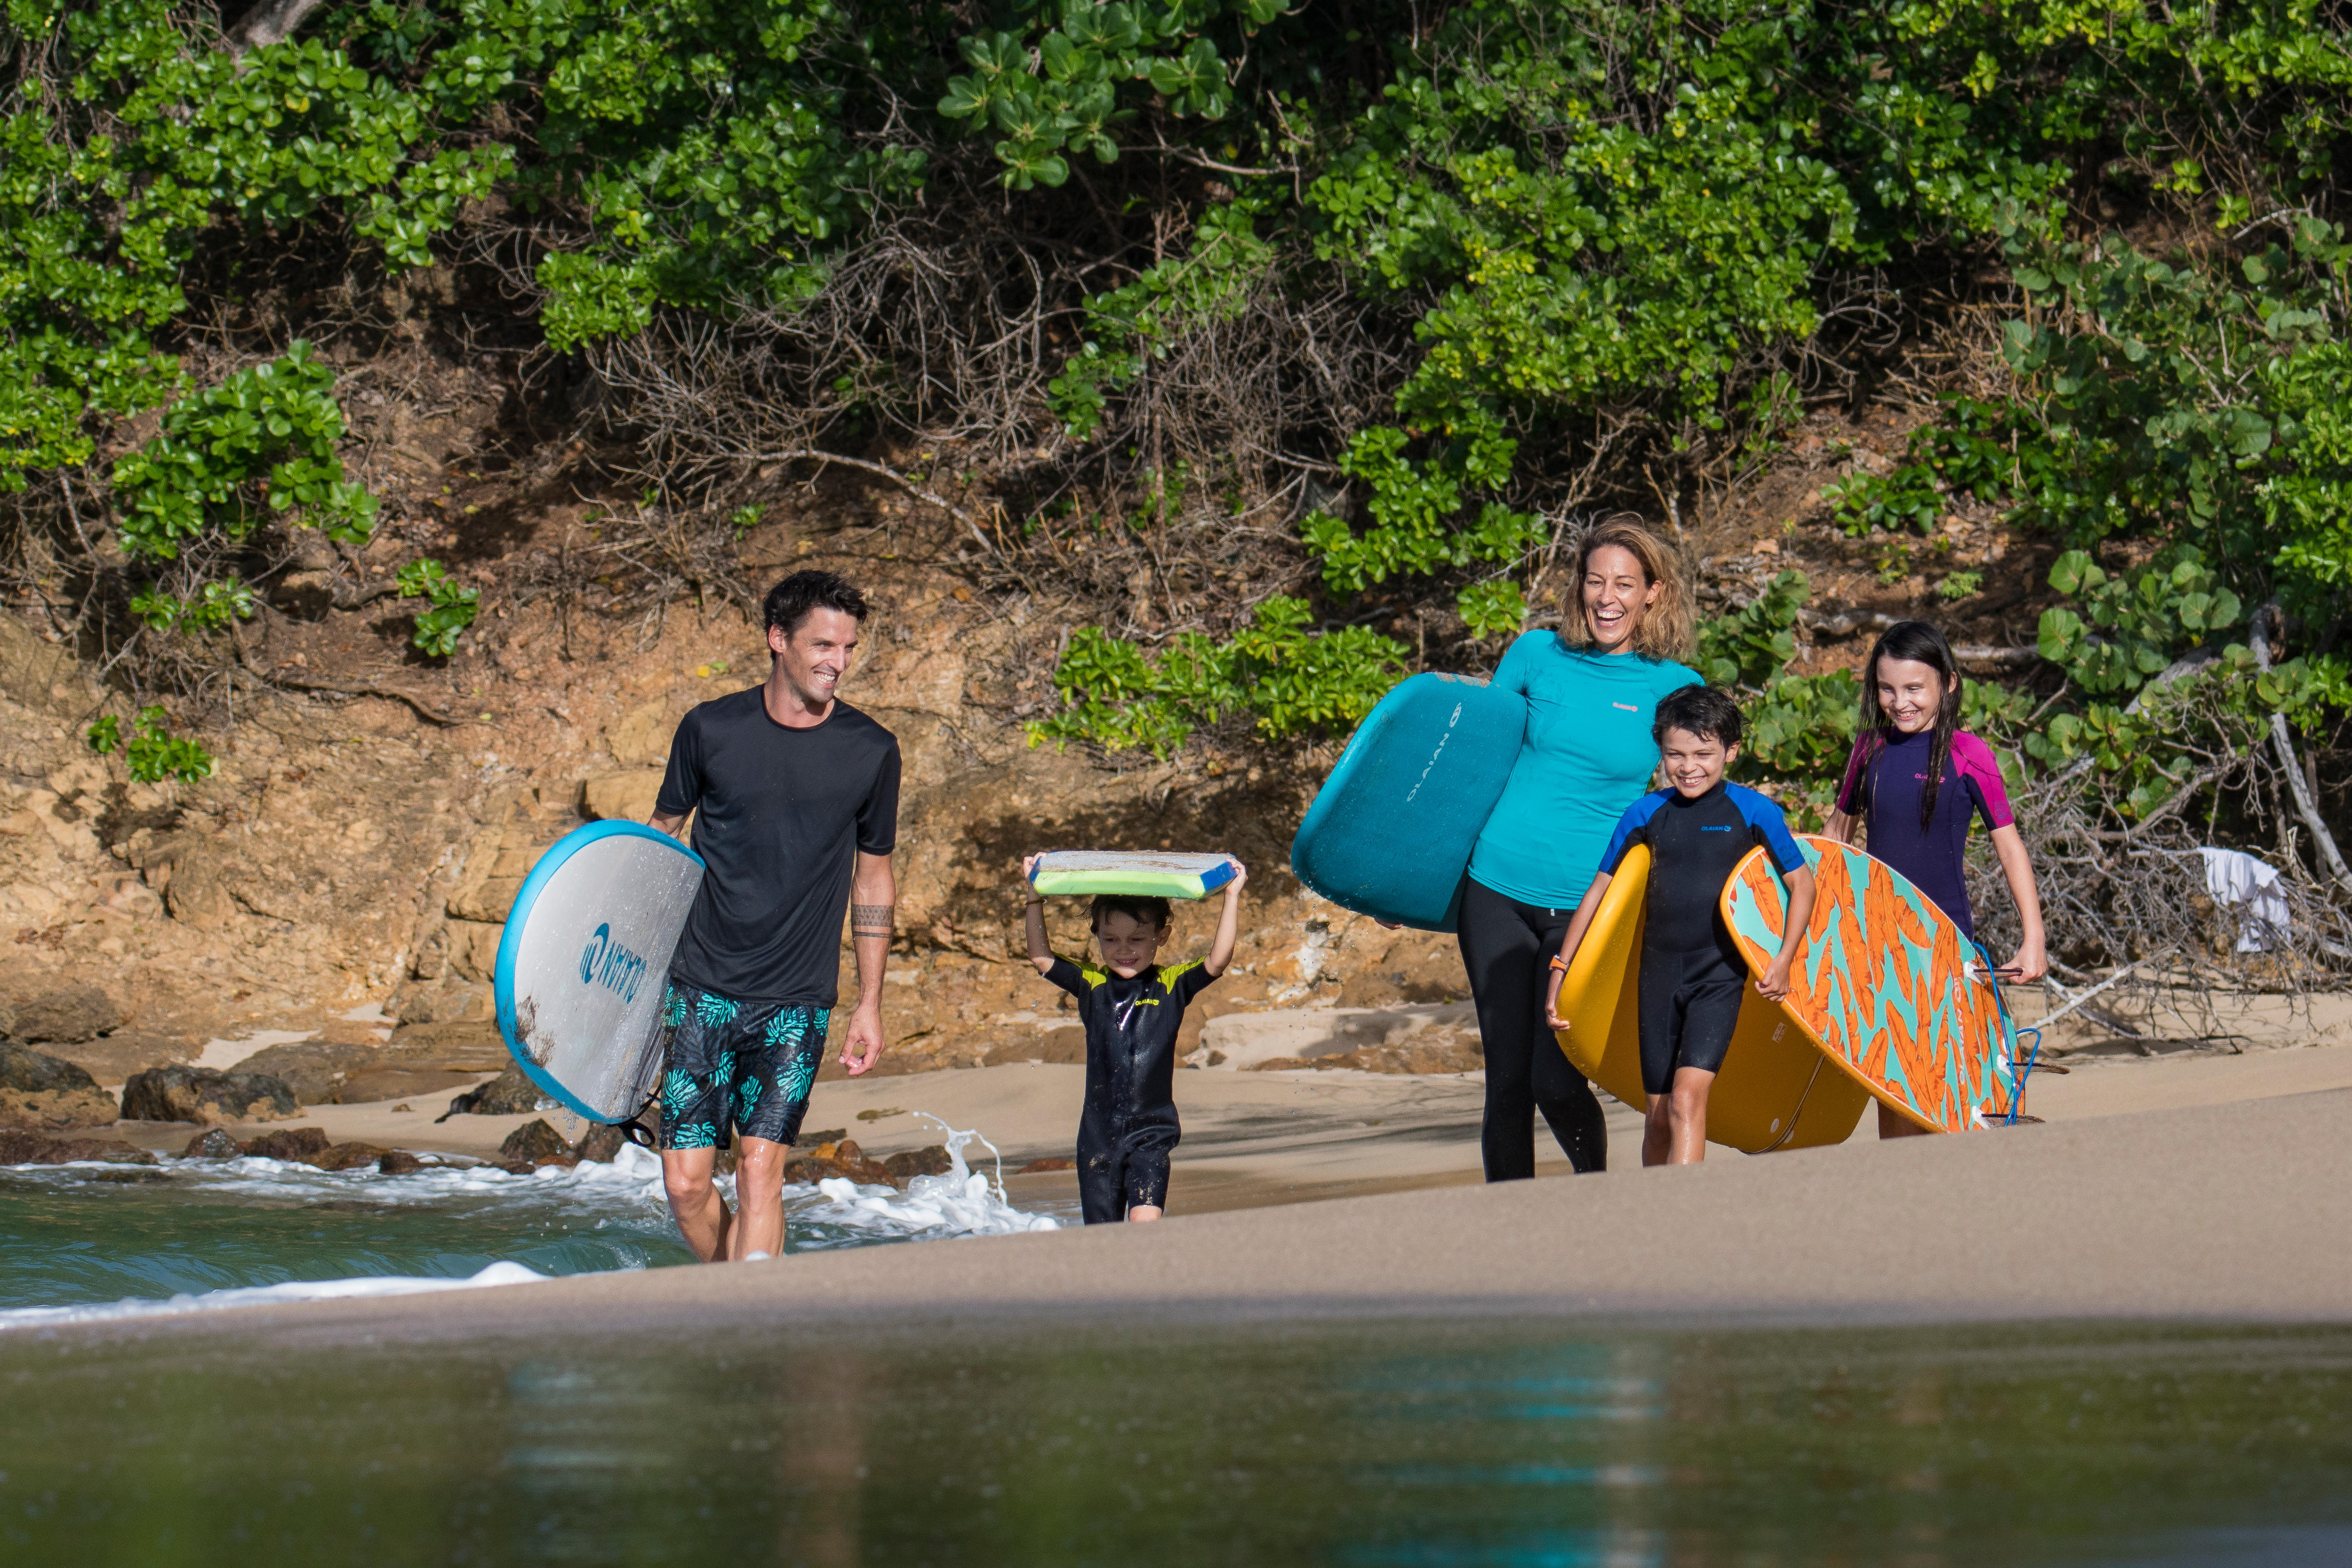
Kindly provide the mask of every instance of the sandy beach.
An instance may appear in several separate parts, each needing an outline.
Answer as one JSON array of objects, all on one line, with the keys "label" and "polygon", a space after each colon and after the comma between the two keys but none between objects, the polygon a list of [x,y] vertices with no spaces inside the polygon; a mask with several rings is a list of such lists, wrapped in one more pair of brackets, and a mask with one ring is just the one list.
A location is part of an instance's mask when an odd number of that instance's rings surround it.
[{"label": "sandy beach", "polygon": [[[1481,1182],[1477,1139],[1484,1085],[1480,1073],[1417,1076],[1303,1068],[1274,1071],[1188,1070],[1177,1081],[1185,1137],[1177,1153],[1169,1212],[1178,1215]],[[1083,1067],[1035,1062],[817,1084],[803,1127],[803,1145],[819,1133],[845,1132],[877,1158],[940,1142],[941,1125],[979,1131],[999,1150],[1013,1201],[1076,1196],[1075,1178],[1066,1173],[1018,1174],[1031,1161],[1069,1156],[1083,1091]],[[2183,1051],[2156,1057],[2077,1056],[2031,1080],[2029,1110],[2053,1124],[2166,1110],[2188,1110],[2352,1087],[2352,1044],[2243,1051]],[[311,1107],[297,1121],[234,1127],[240,1136],[275,1128],[320,1127],[333,1141],[486,1156],[533,1115],[457,1115],[436,1123],[446,1100]],[[1604,1096],[1614,1165],[1638,1163],[1640,1117]],[[177,1152],[194,1131],[183,1124],[121,1122],[114,1133],[150,1149]],[[1538,1175],[1567,1175],[1569,1165],[1549,1136],[1537,1137]],[[554,1110],[541,1114],[569,1136],[582,1130],[579,1119]],[[1851,1142],[1875,1142],[1875,1120],[1866,1113]],[[1718,1146],[1710,1162],[1738,1164],[1750,1157]]]},{"label": "sandy beach", "polygon": [[[1750,1158],[1722,1150],[1698,1169],[1640,1170],[1630,1111],[1612,1110],[1615,1169],[1594,1178],[1553,1174],[1496,1189],[1476,1184],[1477,1079],[1346,1073],[1185,1073],[1179,1088],[1188,1129],[1165,1224],[803,1255],[772,1265],[587,1277],[523,1287],[91,1326],[94,1333],[232,1332],[365,1338],[519,1333],[685,1323],[1020,1314],[1202,1317],[1455,1310],[1767,1321],[1891,1321],[2093,1316],[2321,1320],[2352,1318],[2352,1262],[2334,1242],[2352,1226],[2352,1047],[2086,1063],[2032,1089],[2042,1126],[1883,1143],[1863,1132],[1842,1146]],[[1041,1064],[820,1086],[810,1124],[845,1128],[883,1154],[936,1137],[919,1112],[986,1131],[1013,1165],[1066,1149],[1082,1070]],[[360,1106],[321,1109],[313,1119],[337,1139],[449,1134],[441,1146],[485,1147],[521,1118],[460,1117],[436,1129],[422,1114]],[[1012,1176],[1014,1201],[1037,1200],[1069,1176]]]}]

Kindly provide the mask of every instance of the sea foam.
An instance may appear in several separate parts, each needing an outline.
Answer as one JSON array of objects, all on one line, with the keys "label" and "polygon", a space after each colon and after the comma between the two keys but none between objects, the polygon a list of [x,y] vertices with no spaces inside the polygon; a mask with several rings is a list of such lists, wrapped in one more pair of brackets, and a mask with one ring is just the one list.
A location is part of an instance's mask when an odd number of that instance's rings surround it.
[{"label": "sea foam", "polygon": [[[669,1228],[658,1155],[631,1143],[611,1160],[514,1173],[486,1164],[432,1164],[406,1174],[386,1175],[369,1168],[331,1173],[298,1163],[247,1156],[223,1161],[162,1157],[142,1182],[267,1205],[324,1203],[344,1210],[358,1203],[396,1214],[404,1209],[478,1214],[513,1209],[624,1217],[629,1225]],[[827,1250],[877,1243],[1054,1230],[1055,1217],[1015,1208],[1004,1194],[1001,1154],[992,1174],[972,1170],[965,1152],[975,1142],[996,1148],[975,1130],[960,1130],[917,1111],[940,1129],[952,1168],[944,1174],[912,1177],[905,1191],[838,1178],[786,1185],[783,1192],[793,1251]],[[469,1276],[419,1276],[404,1272],[241,1286],[156,1297],[0,1309],[0,1331],[121,1318],[531,1282],[555,1277],[503,1258]],[[89,1167],[16,1167],[12,1178],[71,1185],[99,1205],[116,1188],[89,1185]],[[717,1184],[731,1201],[734,1181],[722,1176]]]}]

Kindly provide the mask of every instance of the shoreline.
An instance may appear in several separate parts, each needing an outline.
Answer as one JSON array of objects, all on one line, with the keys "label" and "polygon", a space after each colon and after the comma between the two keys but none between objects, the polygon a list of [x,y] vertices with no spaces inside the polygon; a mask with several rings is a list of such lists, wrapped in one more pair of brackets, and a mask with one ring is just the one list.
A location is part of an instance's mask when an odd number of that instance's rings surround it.
[{"label": "shoreline", "polygon": [[[1349,1069],[1239,1071],[1183,1071],[1176,1085],[1184,1133],[1174,1160],[1170,1216],[1481,1184],[1478,1137],[1484,1074],[1398,1075]],[[800,1144],[843,1131],[875,1159],[939,1142],[943,1133],[924,1112],[960,1129],[976,1129],[1001,1152],[1007,1194],[1016,1205],[1076,1201],[1076,1177],[1068,1173],[1019,1173],[1034,1159],[1068,1157],[1081,1104],[1083,1067],[1037,1062],[817,1083]],[[2026,1108],[2053,1124],[2156,1110],[2184,1110],[2352,1088],[2352,1045],[2316,1045],[2242,1051],[2177,1051],[2153,1057],[2076,1057],[2031,1080]],[[354,1141],[421,1152],[492,1157],[510,1131],[541,1118],[572,1139],[585,1124],[563,1112],[456,1116],[436,1127],[441,1099],[410,1112],[394,1111],[394,1101],[311,1108],[291,1121],[229,1124],[234,1136],[316,1125],[334,1142]],[[175,1154],[202,1130],[192,1123],[121,1122],[92,1133]],[[1642,1122],[1634,1111],[1603,1096],[1614,1165],[1638,1163]],[[1569,1174],[1565,1158],[1539,1123],[1536,1140],[1538,1176]],[[1848,1143],[1875,1142],[1875,1118],[1866,1110]],[[1715,1146],[1709,1165],[1787,1155],[1750,1156]],[[966,1152],[975,1170],[995,1171],[985,1148],[977,1142]]]},{"label": "shoreline", "polygon": [[33,1336],[194,1333],[344,1342],[539,1335],[594,1336],[783,1323],[1182,1321],[1475,1314],[1715,1324],[1884,1324],[2090,1318],[2307,1323],[2352,1320],[2352,1257],[2311,1240],[2352,1228],[2352,1149],[2340,1139],[2352,1089],[2137,1112],[1979,1134],[1864,1142],[1685,1168],[1550,1178],[1466,1191],[1451,1186],[1171,1217],[1157,1225],[796,1255],[775,1264],[583,1276],[521,1287],[33,1329]]}]

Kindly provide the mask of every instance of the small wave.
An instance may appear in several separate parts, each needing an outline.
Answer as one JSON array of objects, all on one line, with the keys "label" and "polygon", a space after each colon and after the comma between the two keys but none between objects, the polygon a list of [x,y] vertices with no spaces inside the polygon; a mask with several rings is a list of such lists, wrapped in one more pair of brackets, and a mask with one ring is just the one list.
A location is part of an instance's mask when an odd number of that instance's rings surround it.
[{"label": "small wave", "polygon": [[[368,1168],[329,1173],[303,1163],[246,1156],[226,1161],[163,1157],[150,1168],[79,1165],[11,1168],[9,1176],[84,1213],[114,1215],[93,1252],[48,1247],[47,1268],[16,1247],[28,1270],[15,1281],[22,1306],[0,1309],[0,1331],[150,1314],[502,1284],[685,1260],[667,1215],[658,1155],[628,1144],[611,1161],[518,1173],[486,1164],[442,1163],[394,1176]],[[827,1250],[902,1241],[1059,1229],[1054,1216],[1016,1209],[1003,1193],[1001,1154],[993,1175],[972,1171],[964,1152],[986,1138],[917,1111],[942,1130],[951,1170],[910,1179],[905,1190],[835,1178],[783,1188],[792,1252]],[[413,1215],[385,1240],[315,1259],[336,1276],[317,1281],[282,1279],[307,1267],[298,1254],[282,1248],[261,1211],[289,1216],[330,1211],[345,1215]],[[184,1230],[172,1216],[203,1212],[235,1233],[210,1248],[182,1235],[141,1245],[122,1205],[142,1201],[152,1209],[147,1235]],[[152,1294],[75,1302],[71,1295],[135,1289],[151,1280],[164,1289]],[[487,1260],[478,1273],[418,1274],[438,1259],[465,1268]],[[192,1200],[213,1205],[207,1211],[173,1207]],[[250,1222],[233,1218],[246,1204],[255,1211]],[[218,1289],[171,1289],[217,1280]],[[733,1179],[719,1178],[720,1191],[732,1199]],[[1,1215],[0,1242],[12,1239]],[[539,1268],[513,1259],[519,1250]]]},{"label": "small wave", "polygon": [[366,1277],[315,1281],[290,1281],[267,1286],[235,1288],[197,1294],[182,1294],[161,1300],[128,1299],[109,1303],[12,1309],[0,1312],[0,1330],[35,1327],[303,1301],[387,1296],[540,1282],[551,1278],[515,1262],[500,1260],[467,1278]]}]

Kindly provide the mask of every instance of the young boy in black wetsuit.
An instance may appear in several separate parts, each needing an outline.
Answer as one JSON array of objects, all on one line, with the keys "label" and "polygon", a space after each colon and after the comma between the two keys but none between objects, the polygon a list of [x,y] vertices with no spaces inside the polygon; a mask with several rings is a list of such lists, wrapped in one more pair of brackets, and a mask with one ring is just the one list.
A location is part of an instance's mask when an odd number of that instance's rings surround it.
[{"label": "young boy in black wetsuit", "polygon": [[[1207,958],[1166,967],[1153,964],[1173,919],[1166,898],[1107,895],[1094,899],[1090,923],[1102,954],[1102,966],[1072,963],[1052,953],[1045,931],[1042,899],[1032,889],[1027,896],[1025,923],[1028,955],[1045,977],[1076,998],[1087,1036],[1087,1091],[1076,1152],[1085,1223],[1157,1220],[1163,1211],[1171,1152],[1181,1134],[1171,1095],[1174,1047],[1187,1003],[1228,968],[1237,935],[1239,897],[1247,875],[1237,860]],[[1024,864],[1024,885],[1036,858]]]},{"label": "young boy in black wetsuit", "polygon": [[1757,792],[1724,780],[1742,733],[1741,714],[1730,696],[1714,688],[1684,687],[1658,701],[1653,728],[1670,787],[1644,796],[1622,816],[1601,860],[1601,871],[1567,929],[1560,955],[1552,961],[1546,1004],[1547,1023],[1558,1032],[1572,1026],[1557,1016],[1560,984],[1617,867],[1631,846],[1643,842],[1652,848],[1639,989],[1641,1055],[1647,1103],[1643,1164],[1699,1163],[1705,1156],[1706,1100],[1734,1033],[1746,981],[1745,963],[1719,913],[1719,896],[1739,861],[1757,845],[1765,845],[1788,885],[1790,905],[1781,946],[1756,985],[1759,994],[1775,1000],[1788,994],[1790,967],[1808,925],[1815,891],[1813,876],[1778,805]]}]

